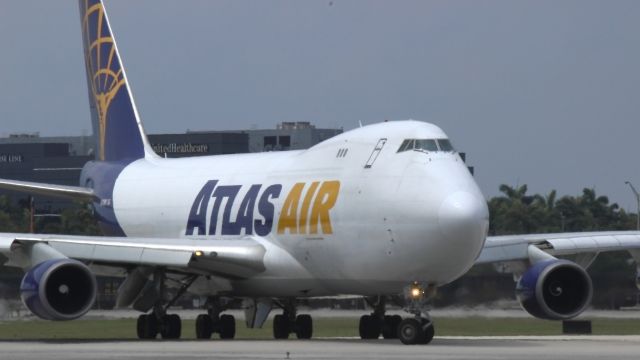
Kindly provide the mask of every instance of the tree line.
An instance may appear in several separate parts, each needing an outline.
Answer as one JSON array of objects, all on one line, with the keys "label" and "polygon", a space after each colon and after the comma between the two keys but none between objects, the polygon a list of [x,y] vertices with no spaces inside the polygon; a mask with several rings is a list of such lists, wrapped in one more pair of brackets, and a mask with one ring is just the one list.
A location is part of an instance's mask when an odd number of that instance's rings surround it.
[{"label": "tree line", "polygon": [[33,229],[36,233],[53,234],[82,235],[101,235],[100,230],[89,204],[83,203],[75,203],[64,210],[44,213],[38,210],[34,211],[33,218],[31,212],[31,203],[30,198],[25,198],[15,202],[5,195],[0,195],[0,232],[12,232],[21,233],[30,232],[33,223]]},{"label": "tree line", "polygon": [[616,203],[610,203],[608,197],[597,195],[594,189],[584,188],[581,195],[575,196],[565,196],[558,198],[555,189],[545,195],[537,194],[527,195],[527,185],[523,185],[514,187],[502,184],[499,189],[503,195],[491,198],[488,202],[490,214],[490,235],[501,235],[533,233],[579,232],[590,231],[634,230],[636,226],[636,214],[629,214]]}]

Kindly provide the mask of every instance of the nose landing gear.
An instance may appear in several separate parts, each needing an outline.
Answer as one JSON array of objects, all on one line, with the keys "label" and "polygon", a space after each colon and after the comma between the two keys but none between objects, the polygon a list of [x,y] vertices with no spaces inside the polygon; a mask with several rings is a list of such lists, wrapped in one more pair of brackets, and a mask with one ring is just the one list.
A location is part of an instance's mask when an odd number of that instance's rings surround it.
[{"label": "nose landing gear", "polygon": [[398,337],[402,343],[407,345],[422,344],[427,344],[431,342],[435,334],[435,329],[433,323],[428,314],[429,306],[427,301],[435,295],[436,289],[436,285],[427,285],[426,287],[419,283],[415,282],[405,288],[403,293],[407,306],[403,309],[415,316],[402,320],[399,325],[397,331]]},{"label": "nose landing gear", "polygon": [[435,334],[435,330],[432,321],[423,317],[418,318],[407,318],[401,321],[398,327],[398,337],[402,343],[406,345],[427,344],[431,342]]},{"label": "nose landing gear", "polygon": [[369,305],[373,307],[374,311],[369,315],[363,315],[360,319],[359,328],[359,332],[361,339],[378,339],[381,334],[386,339],[393,339],[398,338],[404,344],[410,345],[419,344],[427,344],[431,342],[435,334],[434,325],[428,314],[429,307],[427,303],[430,298],[435,294],[435,286],[431,285],[425,287],[418,283],[414,283],[405,288],[403,293],[406,306],[403,309],[414,316],[403,320],[399,315],[385,315],[385,297],[369,298],[365,299]]}]

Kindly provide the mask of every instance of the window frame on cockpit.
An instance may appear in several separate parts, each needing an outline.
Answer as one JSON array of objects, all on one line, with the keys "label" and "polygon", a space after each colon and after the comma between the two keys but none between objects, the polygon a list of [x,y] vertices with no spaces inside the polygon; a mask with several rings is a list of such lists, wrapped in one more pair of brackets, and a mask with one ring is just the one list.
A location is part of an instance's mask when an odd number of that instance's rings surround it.
[{"label": "window frame on cockpit", "polygon": [[[450,140],[446,138],[439,138],[441,139],[436,139],[436,141],[438,145],[439,151],[446,152],[455,152],[455,149],[452,144]],[[442,145],[445,144],[444,146]]]},{"label": "window frame on cockpit", "polygon": [[[414,143],[414,139],[405,139],[402,143],[400,147],[397,152],[402,152],[407,151],[411,149],[412,151]],[[411,146],[410,148],[408,147]]]},{"label": "window frame on cockpit", "polygon": [[413,150],[424,152],[435,152],[439,151],[439,148],[437,143],[435,139],[414,139],[414,146]]},{"label": "window frame on cockpit", "polygon": [[[448,152],[455,153],[456,151],[451,142],[448,138],[438,138],[434,139],[405,139],[401,144],[397,152],[398,153],[407,151],[412,150],[426,153],[433,152]],[[428,144],[429,146],[424,146]]]}]

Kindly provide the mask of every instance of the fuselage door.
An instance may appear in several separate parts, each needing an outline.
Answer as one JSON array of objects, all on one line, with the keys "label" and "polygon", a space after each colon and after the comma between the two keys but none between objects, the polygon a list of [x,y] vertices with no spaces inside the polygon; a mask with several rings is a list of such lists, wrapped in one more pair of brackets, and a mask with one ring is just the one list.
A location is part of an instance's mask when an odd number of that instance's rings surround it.
[{"label": "fuselage door", "polygon": [[381,138],[377,143],[370,156],[364,167],[366,169],[371,168],[373,164],[376,160],[379,154],[387,141],[387,139],[385,138]]}]

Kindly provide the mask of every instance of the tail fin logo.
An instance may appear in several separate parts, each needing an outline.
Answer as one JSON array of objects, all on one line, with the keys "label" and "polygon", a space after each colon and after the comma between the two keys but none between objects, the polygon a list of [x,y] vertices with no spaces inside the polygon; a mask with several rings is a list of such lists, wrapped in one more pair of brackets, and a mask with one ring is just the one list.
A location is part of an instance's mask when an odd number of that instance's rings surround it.
[{"label": "tail fin logo", "polygon": [[103,5],[99,1],[90,5],[90,0],[84,0],[85,10],[82,24],[85,35],[86,47],[85,58],[92,95],[98,112],[99,130],[98,138],[99,144],[98,156],[101,161],[105,159],[105,144],[107,124],[107,115],[111,103],[125,83],[123,73],[117,57],[113,39],[106,23]]}]

